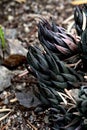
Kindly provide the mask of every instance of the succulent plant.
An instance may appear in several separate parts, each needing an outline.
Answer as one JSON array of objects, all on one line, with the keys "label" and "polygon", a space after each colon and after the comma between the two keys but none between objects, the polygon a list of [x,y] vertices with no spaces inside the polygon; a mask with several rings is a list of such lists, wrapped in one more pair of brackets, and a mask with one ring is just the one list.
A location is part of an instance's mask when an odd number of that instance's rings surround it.
[{"label": "succulent plant", "polygon": [[47,48],[44,49],[46,50],[42,52],[38,47],[34,47],[30,46],[28,52],[27,56],[28,62],[32,70],[34,75],[35,75],[38,80],[39,88],[38,88],[40,92],[39,95],[39,96],[44,103],[47,104],[53,105],[53,106],[58,104],[58,103],[61,99],[57,91],[61,91],[65,88],[72,89],[70,88],[78,86],[78,82],[79,82],[83,80],[83,76],[82,76],[72,69],[68,67],[61,61],[59,59],[55,54],[50,52]]},{"label": "succulent plant", "polygon": [[77,53],[78,51],[78,45],[79,39],[75,37],[75,36],[68,33],[67,32],[63,27],[57,26],[53,21],[52,24],[48,23],[48,21],[44,19],[43,20],[39,22],[38,27],[38,37],[40,41],[43,46],[45,45],[49,50],[57,54],[60,59],[64,59],[73,55]]},{"label": "succulent plant", "polygon": [[77,103],[77,107],[82,117],[83,116],[87,118],[87,114],[86,116],[87,110],[87,86],[82,86],[79,92],[78,97]]},{"label": "succulent plant", "polygon": [[87,4],[82,5],[84,6],[79,6],[75,7],[74,13],[75,27],[77,31],[77,33],[80,37],[82,33],[86,28],[87,26]]},{"label": "succulent plant", "polygon": [[82,59],[83,69],[83,70],[87,71],[87,27],[83,32],[81,38],[81,43],[79,45],[79,50],[80,58]]},{"label": "succulent plant", "polygon": [[[51,125],[51,129],[56,130],[60,129],[73,130],[78,130],[87,129],[87,115],[85,114],[87,111],[87,87],[81,87],[80,91],[79,92],[78,99],[76,99],[74,105],[72,102],[72,107],[68,108],[65,104],[61,105],[62,104],[64,100],[61,94],[65,94],[64,90],[69,89],[75,88],[79,86],[79,82],[81,82],[84,80],[83,75],[78,73],[78,72],[71,68],[66,65],[62,60],[66,58],[72,58],[70,57],[78,53],[78,59],[82,58],[83,67],[86,71],[87,65],[87,32],[86,13],[87,5],[82,6],[84,7],[76,7],[74,14],[75,21],[75,25],[77,32],[81,37],[81,41],[73,35],[67,33],[67,32],[64,28],[57,26],[53,21],[51,25],[47,20],[43,19],[42,20],[38,25],[38,37],[44,49],[45,50],[42,50],[36,46],[29,46],[27,57],[28,63],[31,69],[32,73],[37,79],[38,83],[37,87],[38,89],[34,91],[36,95],[44,105],[44,106],[48,106],[50,108],[48,114],[49,121]],[[85,26],[84,23],[84,17],[85,19]],[[79,56],[80,53],[80,58]]]},{"label": "succulent plant", "polygon": [[81,123],[83,128],[86,129],[87,129],[87,113],[86,115],[87,111],[87,86],[81,86],[81,87],[78,94],[77,105],[77,110],[79,111],[79,115],[82,121],[82,123]]}]

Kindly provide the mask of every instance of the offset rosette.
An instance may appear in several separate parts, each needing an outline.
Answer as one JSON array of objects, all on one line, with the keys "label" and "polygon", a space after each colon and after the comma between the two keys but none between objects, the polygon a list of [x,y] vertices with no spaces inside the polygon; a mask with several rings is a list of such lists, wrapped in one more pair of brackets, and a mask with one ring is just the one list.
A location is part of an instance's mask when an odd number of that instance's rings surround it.
[{"label": "offset rosette", "polygon": [[54,22],[51,24],[47,22],[49,21],[43,20],[40,23],[39,21],[38,28],[38,37],[40,41],[43,46],[45,45],[49,50],[57,54],[60,59],[64,59],[69,57],[77,53],[78,51],[78,43],[80,40],[75,36],[71,34],[67,33],[67,32],[64,28],[57,26]]},{"label": "offset rosette", "polygon": [[87,5],[86,4],[80,7],[81,6],[78,6],[76,7],[74,11],[74,17],[75,23],[75,27],[77,31],[77,33],[80,37],[82,33],[86,28],[87,26]]},{"label": "offset rosette", "polygon": [[77,103],[77,107],[80,113],[80,115],[87,118],[87,113],[86,115],[87,111],[87,86],[82,86],[79,92],[78,97]]},{"label": "offset rosette", "polygon": [[75,87],[79,85],[77,84],[83,80],[83,77],[80,75],[74,70],[66,66],[63,62],[59,60],[57,56],[53,53],[49,52],[50,51],[46,48],[45,47],[46,52],[42,52],[38,47],[34,47],[30,46],[28,51],[27,58],[29,64],[35,77],[37,78],[39,86],[38,89],[40,91],[39,96],[40,99],[43,100],[44,103],[47,104],[51,103],[51,105],[58,104],[58,103],[60,99],[59,97],[60,97],[57,92],[58,91],[64,90],[64,88],[72,89],[70,88]]},{"label": "offset rosette", "polygon": [[80,58],[82,59],[83,69],[83,70],[87,71],[87,27],[83,32],[81,36],[81,43],[79,45],[79,50]]}]

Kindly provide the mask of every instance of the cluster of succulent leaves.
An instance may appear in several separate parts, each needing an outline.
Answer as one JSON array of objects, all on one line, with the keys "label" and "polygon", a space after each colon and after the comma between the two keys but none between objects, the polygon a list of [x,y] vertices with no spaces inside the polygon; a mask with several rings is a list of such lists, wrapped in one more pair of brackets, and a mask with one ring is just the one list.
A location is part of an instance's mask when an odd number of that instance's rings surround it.
[{"label": "cluster of succulent leaves", "polygon": [[77,101],[77,109],[79,112],[79,116],[83,118],[80,120],[82,120],[82,124],[84,127],[84,129],[87,129],[87,114],[86,116],[87,110],[87,86],[81,86],[80,90],[79,91],[78,97],[76,103]]},{"label": "cluster of succulent leaves", "polygon": [[78,50],[80,51],[78,51],[80,55],[81,60],[82,58],[83,70],[87,71],[87,4],[85,4],[80,7],[78,5],[75,9],[74,13],[75,27],[78,35],[81,36],[81,40],[78,45]]},{"label": "cluster of succulent leaves", "polygon": [[[76,86],[78,86],[78,82],[81,82],[83,79],[83,77],[74,70],[68,67],[61,61],[59,59],[55,54],[51,52],[45,47],[45,51],[41,51],[39,48],[34,46],[35,47],[30,46],[29,49],[27,56],[28,60],[28,62],[32,70],[35,77],[37,77],[38,81],[38,91],[36,94],[36,95],[41,102],[46,106],[50,108],[51,108],[48,114],[50,125],[51,129],[57,129],[55,130],[61,129],[65,129],[65,125],[66,126],[68,127],[66,128],[67,130],[72,128],[73,130],[78,127],[79,118],[78,117],[73,115],[72,110],[71,112],[67,112],[65,107],[64,109],[60,104],[61,101],[62,103],[62,99],[60,95],[59,94],[60,90],[62,92],[64,92],[64,88],[66,88],[70,89]],[[74,117],[77,118],[78,118],[77,122],[71,127],[71,125],[69,126],[67,126],[72,120],[73,119],[74,121]]]},{"label": "cluster of succulent leaves", "polygon": [[[63,107],[65,106],[60,105],[59,104],[57,108],[51,107],[46,111],[45,112],[46,117],[48,117],[49,123],[48,121],[48,126],[53,130],[74,130],[80,128],[78,127],[84,128],[83,122],[80,117],[79,119],[78,116],[74,115],[73,112],[74,111],[68,112],[67,112],[66,108]],[[38,114],[37,111],[38,106],[35,110],[35,114],[36,113],[39,115],[39,111]],[[40,107],[39,110],[41,110],[42,111]],[[71,124],[72,122],[72,126]],[[75,109],[76,111],[76,108]]]},{"label": "cluster of succulent leaves", "polygon": [[79,6],[75,7],[74,13],[75,27],[77,32],[79,36],[81,36],[83,31],[86,29],[87,25],[87,4],[82,5],[80,8]]},{"label": "cluster of succulent leaves", "polygon": [[86,111],[87,113],[87,86],[82,86],[79,92],[78,99],[77,100],[77,104],[78,110],[79,110],[81,115],[85,115],[83,116],[87,118]]},{"label": "cluster of succulent leaves", "polygon": [[83,67],[84,70],[87,71],[87,27],[83,32],[81,38],[81,43],[79,45],[79,50],[80,58],[82,59]]},{"label": "cluster of succulent leaves", "polygon": [[41,20],[43,21],[39,22],[38,27],[38,37],[40,41],[43,46],[45,45],[49,50],[57,54],[60,59],[65,59],[63,58],[69,57],[77,53],[78,51],[78,47],[79,39],[75,37],[75,36],[68,33],[67,32],[63,27],[57,26],[53,21],[52,24],[48,23],[49,22],[45,20]]},{"label": "cluster of succulent leaves", "polygon": [[[87,61],[87,44],[86,46],[87,38],[87,31],[86,26],[86,24],[84,29],[83,27],[83,18],[84,12],[86,16],[86,9],[87,5],[83,5],[84,8],[80,7],[76,7],[74,15],[75,21],[75,25],[78,35],[81,36],[81,41],[78,41],[73,35],[69,34],[61,27],[56,26],[53,22],[51,26],[46,20],[43,20],[39,23],[38,28],[38,36],[40,41],[43,46],[44,50],[41,50],[39,47],[35,46],[30,46],[28,52],[27,56],[28,62],[32,71],[33,75],[37,78],[38,82],[38,91],[36,95],[42,102],[42,103],[50,108],[51,108],[48,114],[49,114],[49,118],[51,127],[54,130],[75,130],[87,129],[87,122],[86,124],[87,117],[85,113],[87,112],[87,87],[81,87],[80,91],[79,92],[78,100],[76,100],[76,104],[75,108],[70,110],[71,111],[67,111],[67,108],[62,106],[60,103],[63,100],[60,95],[59,92],[63,92],[64,94],[64,88],[71,89],[79,86],[79,82],[81,82],[84,80],[83,75],[80,74],[73,69],[67,66],[64,62],[60,60],[75,54],[78,53],[80,54],[80,58],[82,59],[83,67],[86,71]],[[80,113],[77,115],[73,114],[74,110]],[[72,123],[71,124],[71,125],[68,124]]]},{"label": "cluster of succulent leaves", "polygon": [[60,100],[61,99],[57,92],[58,91],[64,90],[64,88],[69,88],[70,90],[73,86],[74,87],[78,86],[78,82],[81,82],[83,79],[83,77],[74,70],[66,66],[66,64],[65,64],[61,61],[59,59],[54,53],[52,53],[45,47],[46,52],[42,52],[38,47],[34,47],[30,46],[29,49],[27,56],[28,62],[35,76],[37,77],[39,85],[39,89],[40,93],[39,96],[44,103],[46,104],[50,104],[54,106],[54,105],[56,106]]}]

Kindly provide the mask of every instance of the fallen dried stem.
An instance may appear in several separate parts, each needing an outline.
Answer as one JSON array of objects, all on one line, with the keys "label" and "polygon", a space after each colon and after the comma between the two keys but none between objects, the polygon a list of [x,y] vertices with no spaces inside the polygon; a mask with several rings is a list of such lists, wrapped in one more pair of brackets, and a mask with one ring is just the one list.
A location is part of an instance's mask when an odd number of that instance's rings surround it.
[{"label": "fallen dried stem", "polygon": [[35,126],[31,124],[31,121],[30,123],[28,119],[27,122],[28,124],[27,125],[35,130],[38,130]]},{"label": "fallen dried stem", "polygon": [[70,92],[66,89],[64,89],[65,92],[70,98],[73,102],[75,105],[76,103],[75,99],[71,96]]},{"label": "fallen dried stem", "polygon": [[16,97],[12,99],[11,98],[10,103],[14,103],[14,102],[18,101]]},{"label": "fallen dried stem", "polygon": [[10,115],[12,111],[11,111],[4,116],[0,118],[0,122],[1,121],[8,117],[8,115]]}]

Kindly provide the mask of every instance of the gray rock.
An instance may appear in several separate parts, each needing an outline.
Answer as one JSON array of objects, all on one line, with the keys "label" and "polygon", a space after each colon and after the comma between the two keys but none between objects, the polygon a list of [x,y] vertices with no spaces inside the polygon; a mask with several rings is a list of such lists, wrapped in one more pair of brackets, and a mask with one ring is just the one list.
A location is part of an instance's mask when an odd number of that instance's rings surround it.
[{"label": "gray rock", "polygon": [[17,34],[17,30],[15,28],[13,29],[4,29],[6,41],[7,41],[7,48],[8,46],[7,51],[9,51],[10,56],[12,54],[20,54],[26,56],[27,52],[27,49],[24,48],[22,44],[22,42],[17,39],[16,38]]},{"label": "gray rock", "polygon": [[11,78],[13,77],[13,73],[6,68],[2,66],[0,66],[0,92],[7,88],[11,86]]},{"label": "gray rock", "polygon": [[17,35],[17,29],[13,28],[12,29],[4,28],[4,32],[6,40],[7,39],[15,39]]},{"label": "gray rock", "polygon": [[[17,30],[15,28],[11,29],[9,29],[2,27],[5,35],[5,42],[6,40],[4,51],[4,58],[5,58],[12,54],[20,54],[26,56],[28,51],[28,50],[24,48],[23,43],[17,39],[16,38],[17,34]],[[3,56],[3,51],[1,41],[0,42],[0,53],[1,59]],[[26,31],[28,31],[28,28],[26,28]]]},{"label": "gray rock", "polygon": [[72,97],[76,100],[78,100],[79,91],[81,90],[78,89],[72,89],[69,91]]},{"label": "gray rock", "polygon": [[10,50],[10,54],[20,54],[26,56],[28,51],[27,49],[26,49],[22,46],[20,41],[16,39],[8,39],[8,43]]}]

